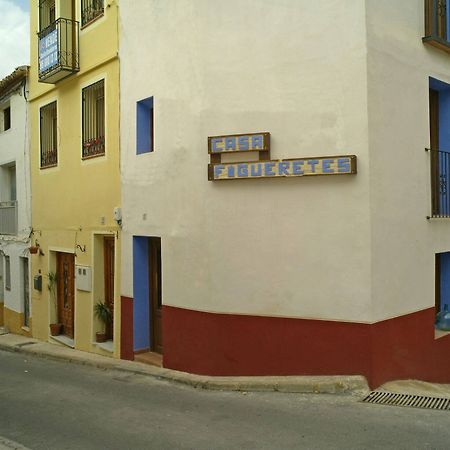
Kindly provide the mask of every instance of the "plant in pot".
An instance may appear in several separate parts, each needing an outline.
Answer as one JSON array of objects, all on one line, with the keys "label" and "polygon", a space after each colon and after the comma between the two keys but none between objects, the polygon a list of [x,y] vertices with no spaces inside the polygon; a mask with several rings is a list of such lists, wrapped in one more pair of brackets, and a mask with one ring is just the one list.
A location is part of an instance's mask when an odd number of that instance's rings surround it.
[{"label": "plant in pot", "polygon": [[[56,272],[49,271],[47,275],[48,282],[47,285],[50,295],[51,302],[54,309],[54,317],[58,317],[57,307],[56,300],[56,294],[57,276]],[[50,335],[55,336],[60,335],[62,331],[62,324],[57,322],[55,323],[50,323]]]},{"label": "plant in pot", "polygon": [[112,321],[112,312],[110,308],[106,303],[99,301],[94,306],[94,312],[95,316],[99,321],[103,323],[103,332],[96,332],[96,342],[105,342],[107,339],[106,331],[107,327]]}]

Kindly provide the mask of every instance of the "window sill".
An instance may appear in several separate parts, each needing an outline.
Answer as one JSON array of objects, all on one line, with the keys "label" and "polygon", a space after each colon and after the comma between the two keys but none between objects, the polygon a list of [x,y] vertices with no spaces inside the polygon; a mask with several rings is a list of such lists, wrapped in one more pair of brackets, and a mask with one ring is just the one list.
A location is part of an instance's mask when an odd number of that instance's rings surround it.
[{"label": "window sill", "polygon": [[450,42],[447,41],[437,36],[427,36],[422,38],[422,42],[425,44],[432,46],[447,52],[448,53],[450,53]]},{"label": "window sill", "polygon": [[429,220],[446,220],[450,219],[450,216],[426,216],[426,219]]},{"label": "window sill", "polygon": [[51,165],[41,166],[40,169],[43,170],[52,168],[57,167],[57,164],[53,164]]},{"label": "window sill", "polygon": [[102,13],[98,15],[94,18],[82,25],[80,29],[83,30],[100,19],[104,17],[104,12],[102,12]]},{"label": "window sill", "polygon": [[439,339],[448,335],[450,335],[450,331],[447,331],[435,329],[434,334],[434,338],[435,340]]},{"label": "window sill", "polygon": [[86,156],[82,157],[83,162],[84,161],[100,157],[104,157],[105,156],[105,152],[104,152],[102,153],[101,153],[93,155]]}]

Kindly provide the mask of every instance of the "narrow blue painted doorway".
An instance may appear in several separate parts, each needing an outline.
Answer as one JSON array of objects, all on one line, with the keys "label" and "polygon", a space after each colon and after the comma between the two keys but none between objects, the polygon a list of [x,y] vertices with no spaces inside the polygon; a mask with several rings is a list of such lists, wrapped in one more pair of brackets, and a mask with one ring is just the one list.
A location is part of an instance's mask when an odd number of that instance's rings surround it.
[{"label": "narrow blue painted doorway", "polygon": [[133,320],[134,328],[133,332],[134,344],[134,352],[150,350],[150,310],[149,297],[150,293],[149,278],[149,259],[148,255],[149,241],[149,237],[133,236],[133,290],[134,294],[133,305]]},{"label": "narrow blue painted doorway", "polygon": [[134,346],[134,353],[153,352],[158,354],[162,354],[162,269],[161,246],[161,238],[157,237],[149,237],[135,236],[133,239],[133,289],[134,293],[133,312],[133,318],[134,328],[133,332]]}]

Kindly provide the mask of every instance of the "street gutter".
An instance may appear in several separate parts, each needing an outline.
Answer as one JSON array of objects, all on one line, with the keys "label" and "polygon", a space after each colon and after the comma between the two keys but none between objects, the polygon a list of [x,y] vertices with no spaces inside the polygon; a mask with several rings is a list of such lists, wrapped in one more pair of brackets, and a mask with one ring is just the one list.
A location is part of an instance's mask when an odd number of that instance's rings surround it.
[{"label": "street gutter", "polygon": [[357,375],[345,376],[229,376],[208,376],[192,374],[145,364],[138,362],[115,359],[95,354],[72,349],[64,346],[13,334],[0,335],[0,350],[15,352],[61,361],[86,365],[103,369],[114,370],[152,377],[162,380],[178,383],[197,388],[215,390],[248,392],[253,391],[269,391],[289,393],[309,393],[346,394],[364,396],[370,391],[365,377]]}]

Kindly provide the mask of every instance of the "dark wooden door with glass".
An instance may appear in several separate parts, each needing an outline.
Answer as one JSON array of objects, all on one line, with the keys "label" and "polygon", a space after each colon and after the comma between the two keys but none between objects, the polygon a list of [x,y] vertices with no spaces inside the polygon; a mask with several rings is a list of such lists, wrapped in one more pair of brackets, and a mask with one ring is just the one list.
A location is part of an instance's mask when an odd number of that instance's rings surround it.
[{"label": "dark wooden door with glass", "polygon": [[162,354],[163,349],[162,336],[162,278],[161,255],[161,238],[149,238],[149,275],[150,287],[149,291],[150,297],[150,329],[151,337],[150,342],[152,351]]},{"label": "dark wooden door with glass", "polygon": [[65,253],[57,252],[57,290],[58,322],[62,324],[63,328],[63,334],[73,339],[74,335],[74,255],[69,253]]},{"label": "dark wooden door with glass", "polygon": [[114,278],[115,242],[113,236],[104,237],[104,272],[105,304],[109,307],[112,314],[111,317],[111,322],[107,324],[106,331],[107,339],[113,339],[114,307]]}]

